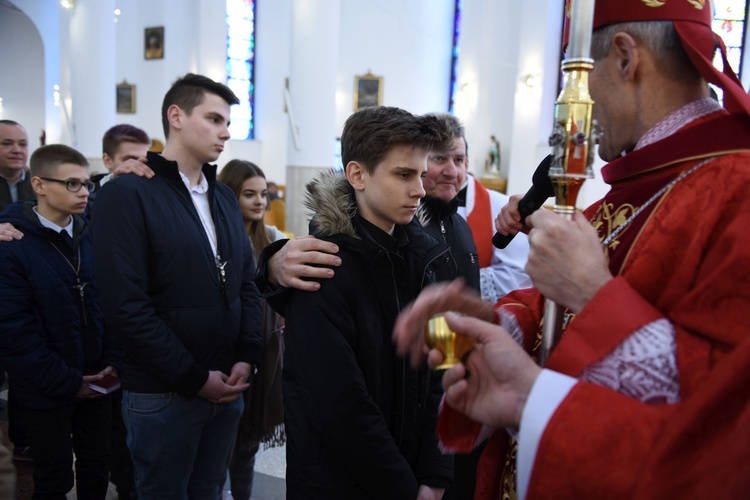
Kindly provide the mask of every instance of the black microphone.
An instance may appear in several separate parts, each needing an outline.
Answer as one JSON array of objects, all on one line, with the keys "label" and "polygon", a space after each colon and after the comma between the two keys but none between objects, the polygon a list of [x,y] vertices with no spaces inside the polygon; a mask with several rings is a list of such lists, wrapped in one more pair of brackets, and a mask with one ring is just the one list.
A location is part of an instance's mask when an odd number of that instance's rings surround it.
[{"label": "black microphone", "polygon": [[[548,155],[541,161],[533,175],[532,180],[532,186],[519,202],[518,210],[521,216],[521,223],[524,223],[527,216],[539,209],[549,197],[554,196],[554,187],[548,175],[552,160],[552,155]],[[511,242],[515,234],[502,235],[499,231],[492,237],[492,243],[496,248],[503,249]]]}]

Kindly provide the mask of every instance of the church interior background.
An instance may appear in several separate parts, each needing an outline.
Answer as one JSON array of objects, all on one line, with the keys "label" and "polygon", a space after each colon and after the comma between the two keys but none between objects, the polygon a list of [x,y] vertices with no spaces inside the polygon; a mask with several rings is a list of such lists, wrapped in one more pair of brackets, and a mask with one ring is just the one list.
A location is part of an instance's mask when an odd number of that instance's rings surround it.
[{"label": "church interior background", "polygon": [[[90,158],[94,172],[101,170],[101,135],[116,123],[130,123],[146,130],[153,139],[164,142],[160,119],[161,98],[178,76],[194,71],[229,84],[244,101],[233,109],[232,138],[218,162],[220,167],[234,157],[254,161],[274,181],[286,187],[288,231],[305,235],[308,218],[299,202],[304,185],[320,171],[336,166],[336,140],[346,119],[366,96],[358,94],[358,78],[375,77],[378,102],[418,113],[451,111],[466,124],[470,171],[481,178],[496,136],[499,175],[507,179],[508,194],[526,192],[536,165],[549,151],[548,140],[559,82],[560,43],[565,0],[191,0],[0,0],[0,68],[0,118],[17,120],[27,128],[33,151],[44,131],[47,143],[71,144]],[[742,51],[746,40],[747,1],[743,0],[718,0],[713,3],[715,26],[729,48],[730,60],[747,89],[750,77]],[[599,198],[607,189],[599,177],[585,184],[578,201],[583,207]]]}]

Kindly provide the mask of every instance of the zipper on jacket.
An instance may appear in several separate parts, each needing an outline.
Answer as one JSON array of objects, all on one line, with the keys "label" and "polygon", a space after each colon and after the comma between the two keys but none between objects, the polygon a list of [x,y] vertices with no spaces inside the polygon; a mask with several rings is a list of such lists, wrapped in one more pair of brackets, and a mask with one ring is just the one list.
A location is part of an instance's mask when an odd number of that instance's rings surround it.
[{"label": "zipper on jacket", "polygon": [[[402,359],[401,364],[402,375],[401,373],[402,394],[402,398],[399,411],[400,415],[399,433],[397,441],[397,444],[400,449],[402,443],[405,424],[406,390],[406,364]],[[384,252],[389,262],[391,275],[395,298],[396,298],[396,309],[399,313],[401,310],[399,292],[394,270],[394,265],[390,255],[388,252]]]},{"label": "zipper on jacket", "polygon": [[[452,253],[449,246],[440,252],[429,260],[425,265],[422,271],[422,276],[421,289],[424,289],[427,284],[426,279],[429,273],[428,272],[430,265],[436,261],[444,255],[448,254],[452,255]],[[458,269],[457,264],[454,257],[454,264],[456,265],[456,269]]]},{"label": "zipper on jacket", "polygon": [[[428,273],[427,271],[430,265],[442,256],[446,254],[451,255],[458,271],[458,266],[454,256],[453,258],[450,246],[428,261],[423,272],[422,285],[422,289],[426,285],[425,281],[427,277]],[[422,401],[423,408],[426,408],[429,400],[431,385],[431,381],[433,370],[428,368],[425,383],[425,388]],[[442,220],[441,222],[441,228],[442,226]]]},{"label": "zipper on jacket", "polygon": [[[446,256],[446,262],[452,261],[457,275],[458,275],[460,271],[458,263],[455,256],[450,248],[450,244],[447,239],[446,232],[443,218],[440,221],[440,230],[442,234],[443,241],[449,246],[448,256]],[[473,262],[473,255],[472,257],[472,264]]]}]

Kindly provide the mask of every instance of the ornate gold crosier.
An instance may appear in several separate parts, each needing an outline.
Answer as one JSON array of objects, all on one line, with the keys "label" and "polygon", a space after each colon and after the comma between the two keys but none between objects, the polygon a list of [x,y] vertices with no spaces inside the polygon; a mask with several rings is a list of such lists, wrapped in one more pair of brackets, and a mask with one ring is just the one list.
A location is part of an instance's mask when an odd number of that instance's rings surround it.
[{"label": "ornate gold crosier", "polygon": [[[555,103],[555,116],[553,130],[548,143],[553,149],[549,176],[554,188],[555,198],[554,212],[571,221],[576,210],[577,197],[585,180],[593,177],[593,165],[594,146],[597,141],[597,129],[593,121],[593,101],[589,93],[589,74],[595,65],[590,55],[594,10],[594,0],[572,0],[568,3],[567,14],[570,19],[569,25],[567,54],[561,65],[563,76],[563,87]],[[539,362],[543,366],[562,335],[564,313],[553,300],[546,299],[542,333],[542,344],[539,351]]]}]

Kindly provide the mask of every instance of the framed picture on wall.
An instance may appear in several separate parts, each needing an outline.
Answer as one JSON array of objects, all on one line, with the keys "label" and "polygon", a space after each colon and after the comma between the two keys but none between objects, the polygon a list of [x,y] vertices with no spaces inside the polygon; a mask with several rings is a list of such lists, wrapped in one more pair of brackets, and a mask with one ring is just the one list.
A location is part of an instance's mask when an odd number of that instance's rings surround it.
[{"label": "framed picture on wall", "polygon": [[135,85],[128,84],[125,80],[123,83],[116,85],[116,113],[121,114],[130,114],[135,113],[136,109],[135,103],[136,97],[136,90]]},{"label": "framed picture on wall", "polygon": [[355,76],[354,85],[354,111],[367,107],[380,106],[383,101],[383,77],[375,76],[369,72],[365,75]]},{"label": "framed picture on wall", "polygon": [[149,28],[145,28],[144,49],[144,56],[146,60],[157,59],[163,59],[164,55],[164,27],[151,27]]}]

